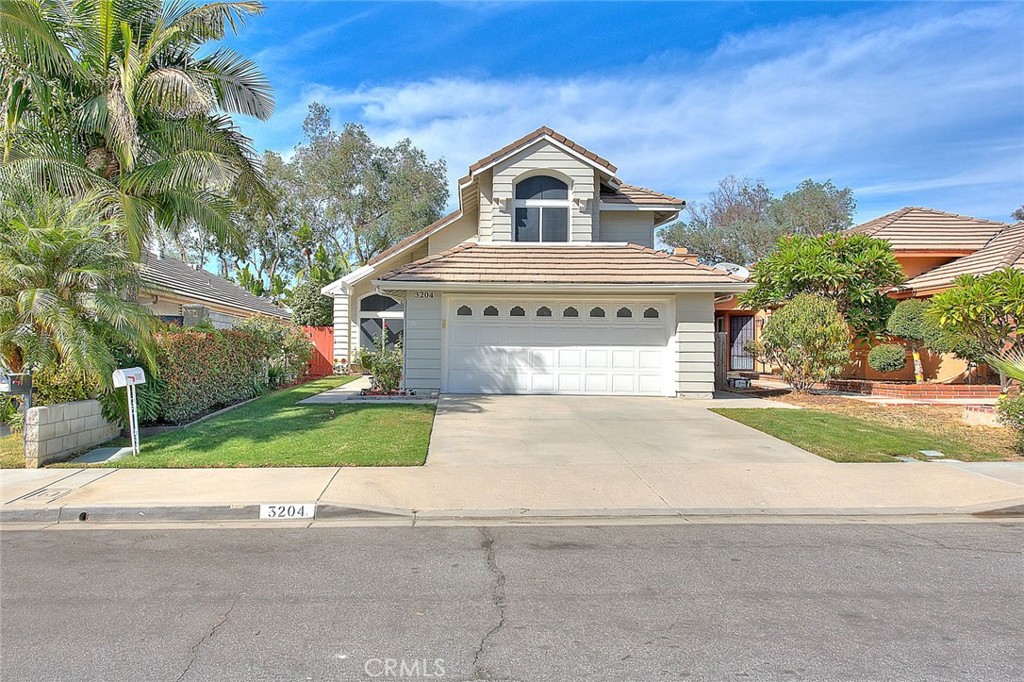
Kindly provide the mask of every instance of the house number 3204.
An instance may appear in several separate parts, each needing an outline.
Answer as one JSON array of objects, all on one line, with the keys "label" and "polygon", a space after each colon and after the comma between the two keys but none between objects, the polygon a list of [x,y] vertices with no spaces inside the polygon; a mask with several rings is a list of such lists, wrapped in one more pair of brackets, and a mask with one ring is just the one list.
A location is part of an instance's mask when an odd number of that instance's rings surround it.
[{"label": "house number 3204", "polygon": [[414,297],[420,299],[434,299],[434,293],[432,292],[416,291]]}]

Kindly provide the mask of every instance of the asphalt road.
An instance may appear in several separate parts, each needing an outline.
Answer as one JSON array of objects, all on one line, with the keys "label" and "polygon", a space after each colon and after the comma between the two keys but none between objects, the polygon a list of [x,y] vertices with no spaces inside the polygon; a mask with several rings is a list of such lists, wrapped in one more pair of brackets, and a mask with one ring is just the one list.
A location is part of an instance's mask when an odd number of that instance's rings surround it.
[{"label": "asphalt road", "polygon": [[312,529],[4,531],[0,548],[0,676],[4,680],[267,680],[476,679],[573,682],[580,680],[1020,680],[1024,671],[1024,523],[954,525],[702,525],[583,527],[331,528]]}]

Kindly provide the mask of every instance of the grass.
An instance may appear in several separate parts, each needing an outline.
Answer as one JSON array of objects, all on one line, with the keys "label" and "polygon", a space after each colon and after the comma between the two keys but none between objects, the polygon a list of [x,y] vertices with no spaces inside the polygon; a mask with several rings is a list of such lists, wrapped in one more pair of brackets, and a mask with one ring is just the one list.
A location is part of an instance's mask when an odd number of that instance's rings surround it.
[{"label": "grass", "polygon": [[0,468],[25,468],[24,444],[23,435],[19,433],[0,437]]},{"label": "grass", "polygon": [[129,457],[104,466],[129,468],[280,467],[351,466],[421,466],[425,461],[434,414],[434,405],[371,404],[299,405],[298,401],[330,388],[347,383],[353,377],[330,377],[266,395],[224,414],[191,427],[144,439],[139,458]]},{"label": "grass", "polygon": [[952,458],[971,461],[989,461],[1006,459],[1006,455],[993,448],[980,448],[969,440],[937,430],[882,423],[878,421],[819,409],[725,408],[712,411],[836,462],[893,462],[896,456],[909,456],[924,459],[918,450],[937,450]]}]

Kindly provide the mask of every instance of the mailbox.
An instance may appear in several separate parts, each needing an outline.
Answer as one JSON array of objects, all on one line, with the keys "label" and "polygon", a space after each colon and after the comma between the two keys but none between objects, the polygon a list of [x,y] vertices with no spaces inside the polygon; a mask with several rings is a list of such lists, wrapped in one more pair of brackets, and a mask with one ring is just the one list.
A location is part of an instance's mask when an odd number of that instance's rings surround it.
[{"label": "mailbox", "polygon": [[27,395],[31,393],[31,375],[27,373],[16,373],[6,374],[0,373],[0,394],[23,395]]},{"label": "mailbox", "polygon": [[115,388],[120,388],[130,386],[138,385],[146,383],[145,374],[143,369],[139,367],[119,369],[113,372],[113,383]]}]

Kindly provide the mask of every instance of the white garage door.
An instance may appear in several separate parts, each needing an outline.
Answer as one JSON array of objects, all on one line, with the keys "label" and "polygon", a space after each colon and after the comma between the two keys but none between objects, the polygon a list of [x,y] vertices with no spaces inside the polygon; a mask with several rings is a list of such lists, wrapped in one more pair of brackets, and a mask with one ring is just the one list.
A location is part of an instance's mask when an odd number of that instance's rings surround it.
[{"label": "white garage door", "polygon": [[675,390],[668,375],[670,326],[668,301],[662,300],[566,300],[492,299],[482,298],[452,298],[447,301],[447,351],[445,391],[453,393],[493,393],[673,395]]}]

